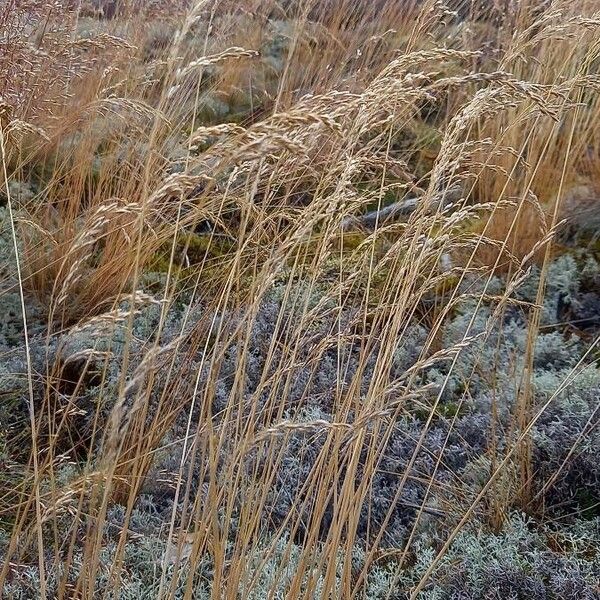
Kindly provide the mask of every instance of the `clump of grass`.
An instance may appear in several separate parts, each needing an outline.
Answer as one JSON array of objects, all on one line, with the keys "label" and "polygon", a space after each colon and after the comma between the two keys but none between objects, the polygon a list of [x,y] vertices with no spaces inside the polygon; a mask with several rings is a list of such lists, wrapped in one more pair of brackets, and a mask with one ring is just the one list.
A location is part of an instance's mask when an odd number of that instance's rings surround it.
[{"label": "clump of grass", "polygon": [[[549,573],[535,578],[530,569],[544,566],[543,540],[519,520],[517,536],[534,549],[522,560],[504,560],[516,545],[514,511],[524,511],[545,531],[547,514],[567,519],[571,510],[593,517],[598,482],[588,453],[598,414],[590,392],[568,396],[576,381],[595,386],[597,261],[590,255],[581,274],[574,258],[554,261],[553,244],[573,182],[592,177],[590,154],[598,145],[597,33],[600,22],[590,3],[513,3],[505,15],[471,4],[380,2],[255,3],[254,10],[204,0],[157,15],[155,6],[126,3],[109,14],[82,14],[77,6],[20,2],[0,15],[8,51],[0,60],[0,131],[7,257],[0,292],[19,301],[1,335],[10,406],[0,436],[2,460],[10,467],[0,503],[5,529],[0,583],[17,599],[35,586],[42,598],[206,597],[371,597],[476,594],[478,576],[490,590],[508,573],[507,593],[544,593]],[[561,583],[589,593],[592,567],[578,556]],[[508,548],[492,569],[478,558],[496,534]],[[566,325],[575,327],[566,354],[561,351]],[[467,559],[462,571],[449,573],[457,553]],[[8,76],[21,63],[31,65],[17,80]],[[577,477],[572,465],[583,465],[590,477]],[[469,532],[477,526],[489,530],[482,539]],[[485,44],[469,28],[484,28]]]}]

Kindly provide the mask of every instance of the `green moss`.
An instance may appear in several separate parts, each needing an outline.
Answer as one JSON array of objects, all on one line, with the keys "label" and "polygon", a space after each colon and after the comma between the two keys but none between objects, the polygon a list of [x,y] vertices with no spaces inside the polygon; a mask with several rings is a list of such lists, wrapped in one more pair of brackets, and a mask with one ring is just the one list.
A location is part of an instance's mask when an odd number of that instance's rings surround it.
[{"label": "green moss", "polygon": [[201,262],[208,257],[222,257],[230,253],[234,249],[234,244],[231,240],[207,235],[201,235],[193,233],[187,233],[179,236],[177,242],[177,247],[185,252],[191,264],[195,264]]},{"label": "green moss", "polygon": [[232,240],[201,234],[189,233],[182,233],[177,237],[174,258],[174,263],[171,267],[172,242],[165,243],[155,254],[148,266],[148,270],[152,272],[164,273],[174,269],[180,273],[185,271],[186,266],[198,265],[211,258],[222,258],[230,254],[235,245]]},{"label": "green moss", "polygon": [[436,285],[435,290],[435,296],[443,296],[448,293],[456,289],[459,284],[461,280],[459,276],[453,273],[446,276]]},{"label": "green moss", "polygon": [[147,271],[154,273],[167,273],[170,268],[176,270],[176,272],[181,272],[181,266],[177,265],[173,265],[171,268],[170,254],[163,251],[157,251],[154,255],[150,261],[147,266]]},{"label": "green moss", "polygon": [[366,237],[364,233],[357,231],[349,231],[343,233],[340,237],[338,241],[339,243],[338,248],[340,248],[344,251],[350,251],[355,250],[365,241]]}]

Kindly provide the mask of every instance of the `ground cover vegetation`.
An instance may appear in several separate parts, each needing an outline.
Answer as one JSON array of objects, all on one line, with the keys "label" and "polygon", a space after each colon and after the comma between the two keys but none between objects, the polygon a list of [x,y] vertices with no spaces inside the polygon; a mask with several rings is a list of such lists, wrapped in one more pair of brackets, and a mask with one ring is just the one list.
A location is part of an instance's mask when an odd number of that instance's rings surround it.
[{"label": "ground cover vegetation", "polygon": [[391,600],[600,599],[600,344],[600,13],[596,0],[279,0],[87,0],[5,0],[0,7],[0,583],[3,598],[20,599],[386,599]]}]

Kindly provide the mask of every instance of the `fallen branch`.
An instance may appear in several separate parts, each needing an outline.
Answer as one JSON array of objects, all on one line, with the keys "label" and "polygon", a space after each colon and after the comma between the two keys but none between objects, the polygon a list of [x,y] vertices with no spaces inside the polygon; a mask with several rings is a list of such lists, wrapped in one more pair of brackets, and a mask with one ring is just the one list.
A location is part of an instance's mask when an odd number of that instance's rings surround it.
[{"label": "fallen branch", "polygon": [[[362,215],[346,217],[342,222],[342,229],[345,231],[358,228],[362,229],[373,230],[378,227],[391,222],[399,220],[408,216],[417,210],[423,201],[423,197],[413,197],[398,201],[389,205]],[[436,197],[432,198],[427,212],[438,210],[442,206],[446,206],[458,200],[462,197],[462,188],[459,186],[455,186]]]}]

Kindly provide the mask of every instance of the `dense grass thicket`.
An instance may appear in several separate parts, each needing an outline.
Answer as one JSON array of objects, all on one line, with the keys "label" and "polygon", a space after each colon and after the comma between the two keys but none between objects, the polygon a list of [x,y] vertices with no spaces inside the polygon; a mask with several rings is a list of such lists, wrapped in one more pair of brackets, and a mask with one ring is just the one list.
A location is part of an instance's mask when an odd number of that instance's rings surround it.
[{"label": "dense grass thicket", "polygon": [[137,599],[600,600],[600,7],[596,0],[239,0],[5,0],[0,9],[0,596],[9,599]]}]

